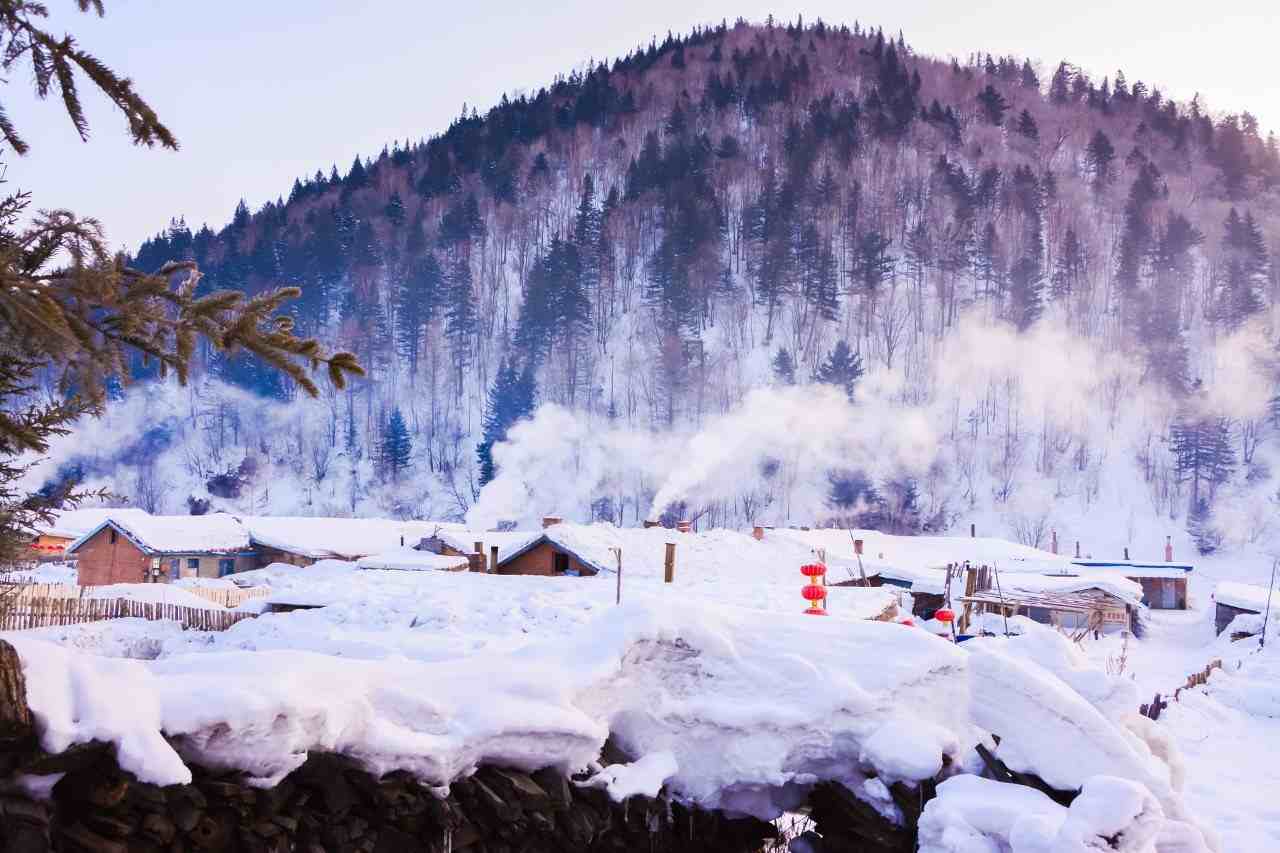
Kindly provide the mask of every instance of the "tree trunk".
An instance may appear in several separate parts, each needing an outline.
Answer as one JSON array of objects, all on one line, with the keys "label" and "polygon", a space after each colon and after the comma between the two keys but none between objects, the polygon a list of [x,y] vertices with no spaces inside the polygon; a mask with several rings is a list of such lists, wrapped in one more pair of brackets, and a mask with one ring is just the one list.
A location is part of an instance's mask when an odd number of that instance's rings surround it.
[{"label": "tree trunk", "polygon": [[20,660],[15,649],[6,641],[0,639],[0,750],[32,736],[34,732],[32,716],[27,702],[25,680]]}]

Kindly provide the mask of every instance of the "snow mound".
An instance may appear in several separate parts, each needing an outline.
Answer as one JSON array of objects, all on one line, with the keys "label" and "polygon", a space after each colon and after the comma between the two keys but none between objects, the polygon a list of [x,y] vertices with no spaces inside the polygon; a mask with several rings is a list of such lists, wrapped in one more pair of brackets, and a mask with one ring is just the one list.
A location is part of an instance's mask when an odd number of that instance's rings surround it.
[{"label": "snow mound", "polygon": [[938,786],[938,796],[926,805],[919,827],[919,853],[1087,853],[1105,850],[1120,853],[1209,853],[1213,849],[1200,831],[1187,823],[1168,818],[1155,798],[1143,786],[1131,780],[1099,775],[1086,779],[1081,793],[1067,809],[1033,788],[1002,783],[976,776],[967,775],[950,778]]},{"label": "snow mound", "polygon": [[614,801],[622,801],[632,796],[656,797],[667,780],[677,773],[678,765],[674,755],[668,751],[660,751],[643,757],[633,763],[609,765],[592,777],[584,784],[591,787],[604,788]]},{"label": "snow mound", "polygon": [[356,563],[357,567],[364,570],[431,571],[454,571],[467,568],[468,564],[466,557],[450,557],[408,548],[400,548],[360,558]]}]

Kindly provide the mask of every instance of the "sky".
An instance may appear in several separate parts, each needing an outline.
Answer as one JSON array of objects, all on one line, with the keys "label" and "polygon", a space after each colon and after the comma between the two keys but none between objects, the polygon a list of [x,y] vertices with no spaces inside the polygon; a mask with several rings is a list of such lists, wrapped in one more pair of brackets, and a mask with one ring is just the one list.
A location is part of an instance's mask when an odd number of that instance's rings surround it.
[{"label": "sky", "polygon": [[375,155],[392,139],[418,139],[442,132],[465,104],[483,111],[505,92],[531,91],[591,59],[611,59],[654,37],[721,20],[778,18],[868,24],[904,34],[914,50],[945,58],[980,51],[1031,57],[1049,71],[1064,57],[1099,77],[1122,67],[1130,82],[1141,79],[1184,101],[1198,92],[1214,112],[1252,111],[1268,129],[1280,129],[1280,63],[1274,59],[1280,30],[1280,3],[1252,0],[1213,4],[1175,0],[1160,2],[984,0],[969,3],[904,0],[761,2],[754,0],[646,0],[642,2],[475,0],[463,3],[384,0],[356,3],[327,0],[223,0],[213,3],[107,0],[104,19],[76,13],[74,0],[47,0],[54,32],[71,32],[83,46],[133,82],[182,144],[179,152],[131,147],[124,119],[82,81],[92,137],[81,143],[57,101],[39,102],[31,92],[29,68],[12,69],[2,90],[6,111],[33,149],[25,158],[1,151],[8,189],[30,190],[37,208],[65,208],[101,220],[113,245],[130,249],[181,214],[192,227],[225,225],[242,196],[252,209],[288,193],[294,179],[337,164],[344,174],[355,155]]}]

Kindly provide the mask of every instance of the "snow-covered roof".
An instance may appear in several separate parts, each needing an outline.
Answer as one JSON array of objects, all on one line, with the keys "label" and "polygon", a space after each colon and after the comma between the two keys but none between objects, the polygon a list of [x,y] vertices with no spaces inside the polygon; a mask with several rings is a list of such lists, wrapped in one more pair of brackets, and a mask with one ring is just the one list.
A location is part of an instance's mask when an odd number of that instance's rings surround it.
[{"label": "snow-covered roof", "polygon": [[1002,575],[1000,587],[1005,591],[1016,591],[1040,593],[1076,593],[1091,589],[1098,589],[1136,608],[1142,608],[1142,589],[1139,584],[1126,578],[1107,575],[1085,574],[1074,576],[1018,574]]},{"label": "snow-covered roof", "polygon": [[[1255,613],[1262,613],[1267,607],[1269,591],[1267,587],[1241,583],[1224,581],[1217,584],[1213,594],[1214,600],[1218,603]],[[1280,605],[1280,589],[1272,592],[1273,605]]]},{"label": "snow-covered roof", "polygon": [[1071,564],[1098,573],[1114,570],[1128,577],[1157,578],[1183,578],[1194,569],[1193,564],[1168,562],[1144,562],[1124,560],[1073,559]]},{"label": "snow-covered roof", "polygon": [[146,554],[217,554],[242,552],[251,546],[246,528],[233,516],[221,513],[193,516],[157,516],[146,514],[113,513],[68,546],[67,552],[71,554],[102,530],[111,526],[125,536]]},{"label": "snow-covered roof", "polygon": [[464,569],[469,565],[465,557],[450,557],[406,547],[391,550],[364,557],[356,562],[359,569],[376,570],[427,571],[448,571]]},{"label": "snow-covered roof", "polygon": [[828,557],[854,558],[854,540],[863,540],[863,562],[870,560],[890,565],[896,570],[909,571],[944,568],[948,564],[968,562],[975,566],[996,565],[1002,573],[1026,572],[1041,573],[1070,570],[1070,562],[1066,557],[1026,545],[990,537],[936,536],[897,536],[869,530],[827,528],[806,530],[778,528],[766,532],[765,540],[772,538],[788,538],[826,551]]},{"label": "snow-covered roof", "polygon": [[109,517],[126,518],[135,518],[149,515],[144,509],[133,507],[86,507],[58,511],[55,520],[50,524],[37,524],[35,530],[36,534],[71,539],[75,539],[96,528]]},{"label": "snow-covered roof", "polygon": [[254,544],[314,559],[336,558],[356,559],[403,546],[413,546],[423,538],[446,529],[460,530],[462,526],[454,523],[417,520],[406,521],[380,518],[356,518],[241,516],[239,520],[247,529]]}]

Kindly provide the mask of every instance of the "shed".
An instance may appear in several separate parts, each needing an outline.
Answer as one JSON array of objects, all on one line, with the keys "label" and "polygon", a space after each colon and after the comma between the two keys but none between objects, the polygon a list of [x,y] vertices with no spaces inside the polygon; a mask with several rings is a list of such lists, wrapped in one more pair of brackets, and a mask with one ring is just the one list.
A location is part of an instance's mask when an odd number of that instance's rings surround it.
[{"label": "shed", "polygon": [[437,530],[448,527],[461,529],[461,525],[428,521],[405,521],[381,518],[352,518],[243,516],[238,519],[247,529],[254,549],[258,555],[258,567],[279,563],[305,567],[325,558],[355,561],[365,557],[416,544],[419,540]]},{"label": "shed", "polygon": [[1258,616],[1266,611],[1269,595],[1274,595],[1277,591],[1265,587],[1233,582],[1220,582],[1215,589],[1213,596],[1215,603],[1215,629],[1217,634],[1222,634],[1238,616]]},{"label": "shed", "polygon": [[219,513],[199,516],[164,516],[113,514],[69,545],[66,552],[77,557],[77,580],[80,585],[103,585],[116,583],[163,582],[190,577],[217,578],[255,567],[256,558],[246,529],[232,516]]},{"label": "shed", "polygon": [[979,613],[1003,613],[1009,616],[1020,615],[1029,617],[1034,621],[1073,631],[1096,630],[1132,630],[1135,636],[1141,633],[1138,616],[1140,605],[1099,587],[1090,587],[1076,590],[1026,589],[1008,587],[1001,590],[987,589],[964,596],[961,600]]}]

